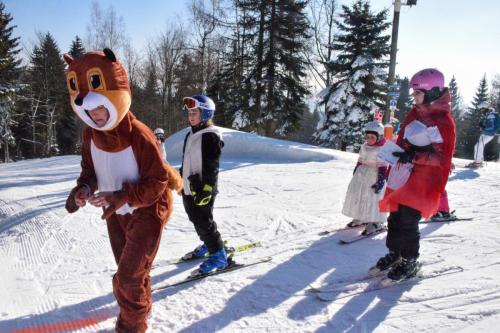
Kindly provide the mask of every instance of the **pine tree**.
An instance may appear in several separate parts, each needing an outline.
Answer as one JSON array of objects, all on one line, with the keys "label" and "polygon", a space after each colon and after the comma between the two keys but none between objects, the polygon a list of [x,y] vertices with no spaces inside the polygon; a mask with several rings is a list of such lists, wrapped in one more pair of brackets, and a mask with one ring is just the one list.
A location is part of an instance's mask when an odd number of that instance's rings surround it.
[{"label": "pine tree", "polygon": [[74,40],[73,40],[71,45],[70,50],[68,53],[71,57],[75,58],[80,56],[84,54],[86,52],[82,41],[78,35],[76,35]]},{"label": "pine tree", "polygon": [[265,134],[283,136],[298,129],[302,114],[308,109],[304,98],[310,93],[304,81],[306,74],[306,60],[303,55],[308,37],[307,31],[309,26],[304,12],[308,1],[289,0],[276,2],[271,10],[269,30],[269,47],[264,59],[264,64],[267,68],[266,76],[267,84],[266,108],[259,119],[265,126]]},{"label": "pine tree", "polygon": [[491,105],[495,108],[497,112],[500,112],[500,74],[496,74],[492,80],[491,85],[490,95]]},{"label": "pine tree", "polygon": [[455,122],[457,139],[455,153],[458,156],[463,156],[464,152],[464,147],[462,147],[462,133],[464,128],[463,107],[463,100],[460,94],[457,82],[454,76],[453,76],[448,86],[451,97],[451,114]]},{"label": "pine tree", "polygon": [[384,90],[386,89],[384,69],[388,66],[384,58],[389,52],[389,43],[390,36],[383,34],[390,24],[386,22],[387,10],[372,14],[368,1],[358,0],[350,7],[342,6],[341,20],[336,22],[339,33],[335,41],[331,47],[339,56],[330,64],[329,69],[332,73],[332,85],[324,89],[320,96],[320,104],[326,107],[325,113],[318,125],[318,129],[314,135],[315,141],[321,145],[339,148],[344,150],[351,145],[356,152],[364,140],[363,129],[366,123],[372,119],[371,115],[375,109],[384,107]]},{"label": "pine tree", "polygon": [[[162,122],[160,102],[158,92],[158,80],[155,66],[150,63],[144,67],[145,75],[144,87],[140,87],[135,85],[131,85],[133,99],[131,109],[138,118],[152,129],[163,126]],[[164,128],[167,134],[169,133],[168,129]]]},{"label": "pine tree", "polygon": [[[83,124],[69,106],[69,100],[68,103],[68,107],[66,111],[61,114],[56,127],[57,129],[57,141],[61,154],[73,154],[77,153],[79,148],[84,126]],[[75,38],[72,42],[70,49],[68,53],[71,57],[75,58],[84,54],[85,50],[83,46],[82,41],[79,36],[75,36]]]},{"label": "pine tree", "polygon": [[235,128],[240,130],[253,131],[256,119],[250,120],[251,110],[250,104],[252,89],[250,77],[252,72],[251,65],[254,59],[249,52],[249,46],[256,34],[249,32],[247,21],[249,17],[248,3],[245,2],[235,1],[235,22],[231,34],[227,39],[228,41],[226,49],[223,50],[220,70],[216,73],[207,90],[207,94],[213,97],[217,108],[214,118],[215,123],[222,126]]},{"label": "pine tree", "polygon": [[413,99],[410,94],[410,89],[409,80],[406,76],[402,79],[397,79],[400,88],[399,91],[399,96],[397,102],[397,109],[395,113],[395,117],[402,123],[406,116],[409,112],[411,108],[413,103]]},{"label": "pine tree", "polygon": [[462,115],[463,109],[463,100],[461,96],[459,91],[457,82],[454,76],[453,76],[449,84],[449,90],[451,97],[451,113],[456,123],[459,121]]},{"label": "pine tree", "polygon": [[[232,127],[233,125],[233,118],[238,111],[241,110],[240,102],[241,98],[240,89],[236,83],[238,77],[235,71],[235,62],[230,62],[228,61],[222,65],[221,71],[217,73],[212,80],[207,90],[207,94],[212,97],[216,104],[216,109],[217,111],[214,116],[214,121],[217,125],[225,127]],[[246,124],[242,123],[236,123],[234,127],[241,129],[245,129]]]},{"label": "pine tree", "polygon": [[309,26],[305,13],[306,1],[294,0],[275,0],[271,1],[255,0],[243,0],[237,2],[237,6],[244,15],[239,18],[242,28],[245,32],[242,42],[245,56],[241,57],[242,61],[249,61],[243,65],[244,79],[237,84],[251,94],[249,98],[242,97],[242,108],[234,111],[233,125],[244,127],[268,136],[284,136],[298,128],[302,113],[307,109],[304,100],[309,91],[305,83],[306,71],[306,60],[303,54],[309,37],[307,33]]},{"label": "pine tree", "polygon": [[15,142],[12,132],[13,120],[12,113],[14,109],[14,104],[18,88],[18,79],[20,74],[20,70],[19,66],[22,61],[16,57],[20,51],[19,47],[19,37],[12,37],[13,30],[16,26],[10,24],[13,18],[10,14],[5,12],[5,5],[0,1],[0,150],[3,150],[4,160],[7,163],[10,159],[9,146]]},{"label": "pine tree", "polygon": [[472,105],[463,116],[463,120],[459,123],[460,130],[457,134],[457,156],[464,158],[473,158],[474,154],[474,146],[480,135],[480,129],[479,125],[482,121],[483,117],[478,106],[484,102],[489,100],[487,80],[486,79],[486,75],[484,75],[480,82],[473,100]]},{"label": "pine tree", "polygon": [[[239,53],[241,40],[240,33],[240,27],[236,26],[231,35],[228,39],[229,43],[227,48],[221,51],[222,58],[219,70],[212,79],[207,89],[207,95],[211,97],[216,104],[216,112],[214,116],[214,121],[217,125],[225,127],[233,127],[233,116],[241,109],[241,102],[243,94],[243,88],[240,84],[243,80],[241,64],[239,60],[240,55]],[[245,124],[236,124],[234,127],[241,129],[245,129]]]},{"label": "pine tree", "polygon": [[5,86],[11,84],[18,78],[20,69],[19,66],[22,61],[16,57],[21,50],[18,48],[20,37],[12,37],[13,31],[16,26],[14,25],[9,26],[13,19],[10,13],[5,13],[5,5],[0,1],[0,79],[0,85]]},{"label": "pine tree", "polygon": [[59,141],[61,138],[57,132],[66,132],[65,125],[60,121],[64,113],[72,112],[69,108],[69,100],[65,77],[65,65],[58,47],[50,32],[45,35],[40,37],[40,45],[35,46],[30,61],[30,83],[33,93],[34,103],[38,103],[40,111],[32,123],[33,129],[33,140],[35,145],[37,141],[41,146],[43,150],[36,155],[47,156],[51,156],[60,152],[69,153],[74,152],[74,147],[75,139],[69,142]]}]

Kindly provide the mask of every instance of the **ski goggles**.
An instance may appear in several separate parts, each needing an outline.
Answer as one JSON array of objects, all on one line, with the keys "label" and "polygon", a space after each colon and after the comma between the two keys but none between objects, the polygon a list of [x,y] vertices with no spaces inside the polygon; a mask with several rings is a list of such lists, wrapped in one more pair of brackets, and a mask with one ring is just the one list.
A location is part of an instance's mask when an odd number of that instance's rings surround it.
[{"label": "ski goggles", "polygon": [[203,109],[207,109],[211,108],[205,103],[199,101],[191,97],[184,97],[183,100],[183,108],[181,108],[185,111],[198,108]]}]

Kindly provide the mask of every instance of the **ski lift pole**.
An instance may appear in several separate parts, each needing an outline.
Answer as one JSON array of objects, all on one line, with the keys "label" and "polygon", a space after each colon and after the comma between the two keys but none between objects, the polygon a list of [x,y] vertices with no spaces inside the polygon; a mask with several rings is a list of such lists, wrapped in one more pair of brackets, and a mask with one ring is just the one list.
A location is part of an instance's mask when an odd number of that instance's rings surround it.
[{"label": "ski lift pole", "polygon": [[[387,100],[386,111],[383,118],[384,130],[384,137],[387,139],[391,139],[393,135],[393,129],[390,123],[391,117],[391,112],[395,110],[398,96],[399,95],[394,93],[398,90],[395,84],[395,73],[397,49],[398,33],[399,25],[399,21],[401,6],[401,0],[394,0],[394,10],[392,28],[391,42],[390,59],[388,80],[389,92],[387,96]],[[405,4],[411,6],[416,4],[417,0],[407,0]]]},{"label": "ski lift pole", "polygon": [[[388,81],[389,91],[393,90],[395,79],[395,72],[397,49],[398,30],[399,24],[399,20],[401,5],[401,0],[395,0],[394,5],[394,10],[392,27],[391,42],[390,57],[389,72]],[[387,102],[386,111],[384,114],[383,122],[384,124],[384,137],[387,139],[391,139],[393,135],[393,129],[390,123],[391,113],[393,108],[391,100],[394,100],[394,97],[387,94]]]}]

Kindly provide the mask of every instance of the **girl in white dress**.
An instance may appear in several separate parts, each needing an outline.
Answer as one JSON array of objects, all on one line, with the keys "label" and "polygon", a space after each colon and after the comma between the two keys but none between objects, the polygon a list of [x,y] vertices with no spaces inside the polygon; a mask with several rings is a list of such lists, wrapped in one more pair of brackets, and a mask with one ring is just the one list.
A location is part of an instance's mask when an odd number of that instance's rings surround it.
[{"label": "girl in white dress", "polygon": [[385,144],[384,133],[384,128],[382,124],[373,120],[365,125],[365,135],[366,141],[361,147],[357,164],[354,170],[353,175],[348,187],[342,211],[343,214],[354,219],[346,226],[353,227],[363,224],[367,225],[362,233],[363,235],[370,234],[383,228],[388,214],[380,212],[378,203],[382,198],[384,194],[387,170],[388,164],[377,157],[379,150]]}]

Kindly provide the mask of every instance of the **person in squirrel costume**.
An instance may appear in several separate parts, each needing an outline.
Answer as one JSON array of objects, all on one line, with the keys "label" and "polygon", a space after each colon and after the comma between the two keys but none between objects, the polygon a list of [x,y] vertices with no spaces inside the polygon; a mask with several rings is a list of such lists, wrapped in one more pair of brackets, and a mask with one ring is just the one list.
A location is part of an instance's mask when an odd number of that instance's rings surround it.
[{"label": "person in squirrel costume", "polygon": [[69,213],[74,213],[88,202],[92,205],[103,209],[102,219],[106,220],[111,247],[118,267],[113,279],[113,292],[120,309],[115,328],[118,333],[130,332],[139,333],[145,332],[147,328],[147,318],[152,306],[152,300],[150,282],[150,270],[159,246],[163,228],[172,213],[173,205],[173,197],[171,190],[181,191],[182,181],[178,172],[163,161],[153,132],[130,112],[131,95],[127,74],[110,49],[104,49],[103,52],[89,52],[74,59],[67,55],[63,56],[68,65],[66,76],[72,109],[87,125],[83,134],[81,152],[82,150],[81,173],[66,202],[66,208]]}]

